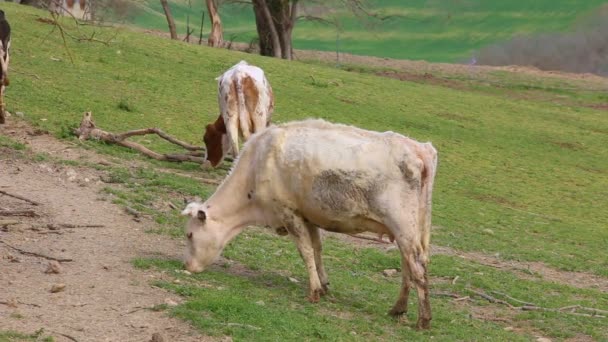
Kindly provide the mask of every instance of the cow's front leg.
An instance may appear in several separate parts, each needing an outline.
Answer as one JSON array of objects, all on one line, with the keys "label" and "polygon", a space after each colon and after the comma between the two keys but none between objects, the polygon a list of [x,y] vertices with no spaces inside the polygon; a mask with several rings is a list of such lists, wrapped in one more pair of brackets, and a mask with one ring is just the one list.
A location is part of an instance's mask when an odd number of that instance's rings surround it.
[{"label": "cow's front leg", "polygon": [[308,298],[310,302],[315,303],[320,300],[320,295],[324,293],[319,276],[316,263],[315,262],[315,252],[312,243],[310,232],[304,219],[298,216],[293,213],[289,213],[286,218],[286,227],[295,243],[301,256],[305,263],[309,278],[309,293]]}]

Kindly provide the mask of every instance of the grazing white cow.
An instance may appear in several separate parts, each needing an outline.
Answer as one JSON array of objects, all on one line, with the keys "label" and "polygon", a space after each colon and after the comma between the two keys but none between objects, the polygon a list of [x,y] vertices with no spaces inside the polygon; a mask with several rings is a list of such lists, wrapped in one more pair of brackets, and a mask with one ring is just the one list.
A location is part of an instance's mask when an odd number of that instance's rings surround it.
[{"label": "grazing white cow", "polygon": [[333,232],[353,234],[366,231],[393,236],[402,254],[402,288],[398,299],[389,313],[393,315],[406,313],[411,282],[417,288],[419,301],[418,328],[429,329],[431,317],[427,271],[431,222],[431,197],[437,162],[437,152],[430,143],[420,143],[394,132],[379,133],[339,124],[332,124],[322,120],[308,120],[270,127],[250,138],[246,143],[230,174],[206,202],[190,202],[181,214],[191,216],[186,227],[188,250],[185,266],[189,271],[200,272],[217,258],[227,243],[246,227],[254,224],[286,229],[294,240],[308,270],[311,302],[317,302],[320,296],[326,293],[329,282],[321,258],[321,241],[318,227]]},{"label": "grazing white cow", "polygon": [[206,148],[206,159],[215,167],[219,165],[226,155],[231,151],[235,158],[239,152],[238,139],[240,134],[246,141],[254,133],[261,131],[269,125],[274,107],[274,99],[272,89],[264,74],[263,70],[242,60],[228,70],[218,78],[218,99],[220,107],[220,115],[213,124],[207,124],[204,136],[204,141]]},{"label": "grazing white cow", "polygon": [[9,24],[5,17],[5,14],[3,10],[0,10],[0,124],[3,124],[5,121],[5,110],[4,97],[5,87],[9,85],[8,73],[8,69],[10,58],[9,52],[10,48],[11,38],[11,29]]}]

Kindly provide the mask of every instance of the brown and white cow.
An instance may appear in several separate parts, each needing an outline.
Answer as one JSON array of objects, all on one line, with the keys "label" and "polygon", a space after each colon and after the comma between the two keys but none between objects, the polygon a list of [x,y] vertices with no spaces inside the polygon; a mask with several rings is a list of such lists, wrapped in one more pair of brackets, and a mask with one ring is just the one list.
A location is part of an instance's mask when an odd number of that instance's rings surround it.
[{"label": "brown and white cow", "polygon": [[211,197],[203,203],[193,202],[188,204],[181,214],[190,216],[186,229],[188,248],[185,266],[191,272],[201,272],[218,257],[227,243],[249,225],[260,225],[285,229],[294,240],[307,268],[309,277],[309,301],[316,302],[326,293],[329,282],[321,258],[321,241],[319,227],[328,231],[350,234],[367,231],[394,237],[402,256],[402,285],[399,297],[389,314],[400,315],[407,311],[410,283],[418,290],[419,308],[418,328],[429,329],[431,317],[427,269],[431,222],[431,198],[437,163],[437,152],[430,143],[421,143],[393,132],[378,133],[340,124],[332,124],[322,120],[308,120],[270,127],[252,136],[246,143],[231,172]]},{"label": "brown and white cow", "polygon": [[10,58],[9,53],[11,38],[10,36],[11,30],[10,26],[7,20],[6,20],[4,11],[0,10],[0,124],[3,124],[5,121],[5,110],[4,97],[5,87],[9,85],[8,72],[8,67]]},{"label": "brown and white cow", "polygon": [[218,166],[230,150],[235,158],[239,152],[238,138],[240,134],[245,141],[254,133],[262,130],[269,125],[274,107],[274,99],[272,89],[264,74],[263,70],[242,60],[216,79],[218,83],[218,100],[220,108],[220,115],[214,123],[206,126],[204,141],[206,148],[206,155],[205,159],[209,161],[213,167]]}]

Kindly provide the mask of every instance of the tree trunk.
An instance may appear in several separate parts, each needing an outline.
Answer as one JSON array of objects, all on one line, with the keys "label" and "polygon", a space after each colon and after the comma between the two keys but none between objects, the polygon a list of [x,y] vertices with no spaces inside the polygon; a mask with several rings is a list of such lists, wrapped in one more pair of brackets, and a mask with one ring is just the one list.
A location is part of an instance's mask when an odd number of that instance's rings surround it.
[{"label": "tree trunk", "polygon": [[260,45],[260,54],[267,56],[271,56],[290,60],[293,58],[292,35],[297,16],[297,8],[298,0],[252,0],[254,11],[256,18],[256,24]]},{"label": "tree trunk", "polygon": [[165,13],[170,31],[171,37],[171,39],[177,40],[178,39],[177,34],[175,23],[168,4],[167,0],[160,0],[162,6]]},{"label": "tree trunk", "polygon": [[223,35],[221,21],[218,11],[216,0],[206,0],[206,3],[210,18],[212,27],[208,40],[208,46],[215,47],[221,47],[223,42]]}]

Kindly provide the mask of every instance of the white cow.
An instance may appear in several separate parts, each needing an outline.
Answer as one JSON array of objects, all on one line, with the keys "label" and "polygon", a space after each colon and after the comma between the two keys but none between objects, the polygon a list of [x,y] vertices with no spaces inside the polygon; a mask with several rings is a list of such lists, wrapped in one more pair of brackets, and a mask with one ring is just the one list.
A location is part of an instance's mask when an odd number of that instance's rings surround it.
[{"label": "white cow", "polygon": [[214,123],[207,125],[204,137],[206,152],[205,159],[209,161],[213,167],[218,166],[227,154],[231,151],[235,157],[239,154],[238,138],[240,134],[246,141],[252,133],[258,132],[267,127],[270,122],[274,106],[274,99],[271,87],[264,74],[263,70],[255,66],[250,65],[245,61],[241,61],[232,67],[216,79],[218,83],[218,98],[220,109],[220,115]]},{"label": "white cow", "polygon": [[437,162],[437,152],[430,143],[420,143],[394,132],[379,133],[344,125],[332,124],[322,120],[309,120],[270,127],[250,138],[246,143],[232,171],[211,197],[203,203],[191,202],[181,214],[191,216],[187,225],[188,252],[185,267],[192,272],[200,272],[217,258],[227,243],[249,225],[262,225],[285,229],[293,238],[308,270],[310,291],[309,300],[316,303],[327,290],[328,280],[321,258],[321,241],[318,227],[329,231],[352,234],[366,231],[394,236],[402,255],[402,286],[400,294],[390,313],[400,315],[406,313],[410,284],[414,284],[418,292],[419,304],[418,328],[429,329],[431,317],[427,271],[431,222],[431,197]]}]

